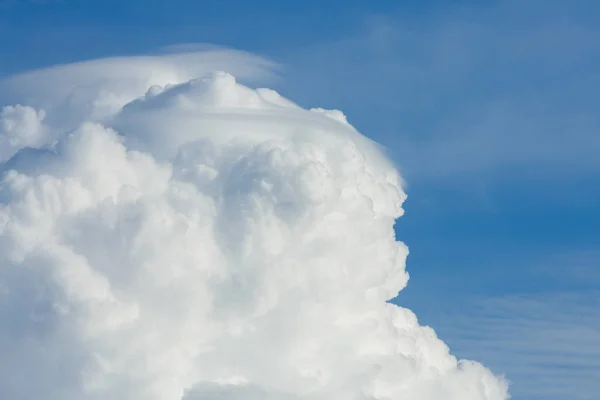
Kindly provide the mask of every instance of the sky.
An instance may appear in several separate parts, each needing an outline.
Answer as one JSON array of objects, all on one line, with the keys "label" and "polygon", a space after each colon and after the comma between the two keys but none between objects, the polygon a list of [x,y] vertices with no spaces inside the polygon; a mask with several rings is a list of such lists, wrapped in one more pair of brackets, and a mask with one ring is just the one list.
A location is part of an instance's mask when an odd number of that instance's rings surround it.
[{"label": "sky", "polygon": [[457,356],[475,359],[511,380],[511,393],[515,399],[592,399],[600,388],[600,320],[594,311],[600,304],[600,125],[598,88],[600,84],[600,7],[594,1],[419,1],[203,1],[36,1],[0,0],[0,75],[4,77],[32,69],[102,57],[147,54],[173,45],[214,44],[258,54],[279,64],[268,85],[303,106],[341,109],[357,129],[383,146],[406,180],[406,214],[396,222],[396,236],[411,248],[407,263],[411,281],[393,302],[414,310],[423,324],[431,325]]}]

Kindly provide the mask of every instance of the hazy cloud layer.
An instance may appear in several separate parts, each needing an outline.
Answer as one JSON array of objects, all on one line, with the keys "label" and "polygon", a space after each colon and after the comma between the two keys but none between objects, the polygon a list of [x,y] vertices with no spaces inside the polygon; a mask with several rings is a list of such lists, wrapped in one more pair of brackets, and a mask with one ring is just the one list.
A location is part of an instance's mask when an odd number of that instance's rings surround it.
[{"label": "hazy cloud layer", "polygon": [[[439,326],[460,355],[485,359],[500,371],[511,371],[512,391],[516,398],[559,400],[559,399],[590,400],[596,399],[599,387],[600,365],[600,319],[597,312],[599,294],[597,290],[545,292],[539,294],[515,295],[482,300],[463,308],[463,313],[450,319],[439,318]],[[590,279],[597,279],[597,270]]]},{"label": "hazy cloud layer", "polygon": [[502,1],[479,6],[432,7],[423,15],[394,13],[372,16],[352,34],[343,39],[323,41],[289,53],[286,87],[303,104],[318,100],[325,104],[343,104],[358,126],[369,126],[371,135],[391,148],[411,180],[445,181],[449,178],[492,177],[524,169],[532,176],[553,175],[560,178],[600,172],[600,120],[596,111],[600,104],[595,88],[600,84],[600,75],[597,66],[600,61],[597,3],[587,1],[569,3],[558,1]]}]

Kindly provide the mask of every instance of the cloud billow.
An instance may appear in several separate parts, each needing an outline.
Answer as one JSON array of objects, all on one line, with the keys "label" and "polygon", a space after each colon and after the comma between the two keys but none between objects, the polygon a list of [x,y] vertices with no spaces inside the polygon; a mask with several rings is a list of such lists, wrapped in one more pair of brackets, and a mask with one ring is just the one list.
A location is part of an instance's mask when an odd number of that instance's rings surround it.
[{"label": "cloud billow", "polygon": [[[7,105],[0,115],[1,168],[4,173],[0,189],[0,399],[140,399],[159,400],[240,399],[334,399],[507,400],[507,383],[476,362],[456,360],[431,328],[420,326],[412,311],[387,303],[408,281],[405,265],[408,248],[394,238],[393,225],[406,198],[398,172],[373,143],[358,133],[339,111],[305,110],[271,90],[243,87],[231,74],[174,67],[177,60],[193,60],[193,55],[168,55],[152,58],[160,74],[131,73],[142,61],[126,58],[60,67],[21,76],[3,83],[21,105]],[[265,65],[249,55],[221,52],[243,74],[242,62],[255,62],[247,76],[261,75]],[[68,81],[70,74],[77,79],[76,88]]]}]

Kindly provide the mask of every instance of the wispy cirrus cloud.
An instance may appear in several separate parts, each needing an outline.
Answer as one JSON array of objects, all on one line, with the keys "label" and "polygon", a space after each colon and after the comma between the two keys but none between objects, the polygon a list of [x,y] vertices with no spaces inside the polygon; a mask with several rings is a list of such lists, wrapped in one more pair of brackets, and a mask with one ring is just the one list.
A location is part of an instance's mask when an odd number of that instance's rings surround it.
[{"label": "wispy cirrus cloud", "polygon": [[595,399],[600,388],[600,316],[597,311],[600,306],[600,291],[587,292],[559,292],[534,295],[515,295],[476,301],[465,314],[447,319],[441,318],[441,326],[436,327],[444,334],[454,351],[463,357],[483,359],[499,371],[510,371],[509,379],[512,384],[514,398],[556,400],[560,399],[585,400]]},{"label": "wispy cirrus cloud", "polygon": [[[486,291],[461,295],[460,288],[454,283],[447,284],[456,289],[450,294],[458,301],[441,302],[449,293],[433,293],[429,313],[425,318],[447,341],[451,349],[461,357],[483,360],[500,373],[504,373],[511,382],[512,394],[515,399],[539,400],[595,400],[600,387],[600,315],[597,311],[600,307],[600,253],[593,249],[582,249],[568,252],[549,254],[545,259],[531,260],[517,274],[516,269],[506,268],[499,272],[500,266],[485,266],[494,276],[499,287],[495,294]],[[399,303],[406,301],[400,296]],[[520,281],[529,283],[524,287]]]},{"label": "wispy cirrus cloud", "polygon": [[321,101],[342,105],[359,126],[377,120],[377,138],[391,148],[409,177],[433,179],[455,175],[469,176],[500,172],[508,168],[538,167],[547,172],[567,174],[595,173],[600,170],[600,162],[597,155],[600,151],[600,120],[595,110],[599,105],[594,89],[600,82],[598,69],[600,30],[589,16],[600,14],[600,9],[591,3],[581,2],[576,8],[557,1],[540,3],[503,2],[483,7],[444,9],[416,21],[403,19],[402,15],[376,16],[368,19],[360,33],[344,40],[311,46],[291,57],[299,67],[290,71],[294,75],[292,91],[300,91],[310,81]]}]

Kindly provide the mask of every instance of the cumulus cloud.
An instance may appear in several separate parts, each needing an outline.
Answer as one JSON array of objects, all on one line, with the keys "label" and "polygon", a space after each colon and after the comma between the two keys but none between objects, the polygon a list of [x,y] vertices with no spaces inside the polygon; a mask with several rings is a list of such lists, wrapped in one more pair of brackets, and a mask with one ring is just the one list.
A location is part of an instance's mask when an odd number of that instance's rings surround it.
[{"label": "cumulus cloud", "polygon": [[200,52],[142,58],[124,58],[94,61],[24,74],[6,81],[3,101],[16,99],[0,113],[2,180],[0,191],[0,397],[4,399],[143,399],[156,400],[245,399],[337,399],[502,400],[508,398],[506,382],[476,362],[457,360],[430,327],[420,326],[413,312],[386,302],[408,283],[405,262],[409,249],[394,238],[393,225],[406,197],[399,174],[377,147],[354,129],[340,111],[305,110],[270,89],[250,89],[225,72],[206,73],[217,66],[250,77],[262,76],[269,64],[254,56],[226,51],[226,63],[222,53]]}]

